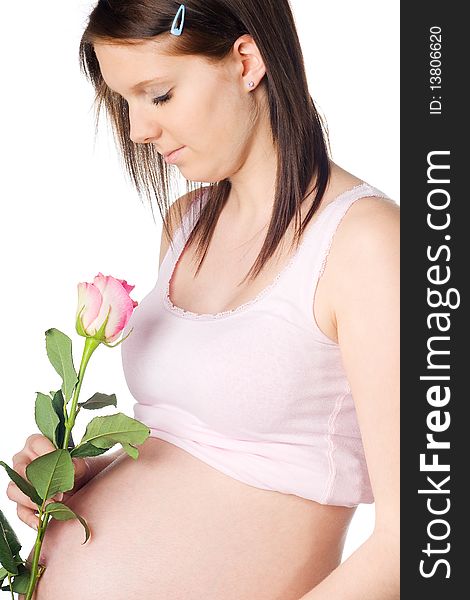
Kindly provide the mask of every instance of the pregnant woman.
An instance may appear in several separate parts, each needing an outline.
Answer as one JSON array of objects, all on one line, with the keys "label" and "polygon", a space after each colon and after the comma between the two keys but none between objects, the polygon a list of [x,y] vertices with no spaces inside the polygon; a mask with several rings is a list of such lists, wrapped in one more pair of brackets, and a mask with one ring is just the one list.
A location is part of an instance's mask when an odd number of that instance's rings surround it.
[{"label": "pregnant woman", "polygon": [[[307,86],[301,50],[288,0],[189,0],[183,6],[170,0],[100,0],[92,11],[80,45],[82,65],[96,91],[98,109],[104,106],[112,123],[125,165],[139,192],[155,198],[164,220],[157,283],[136,309],[124,333],[135,328],[121,347],[125,377],[136,402],[134,415],[152,430],[135,461],[122,451],[76,462],[77,484],[64,500],[90,523],[93,538],[83,546],[83,529],[77,521],[49,522],[39,562],[48,565],[39,582],[35,600],[396,600],[399,596],[399,207],[386,194],[335,164],[327,151],[327,138]],[[343,563],[341,558],[348,527],[358,504],[376,502],[374,533]],[[45,437],[37,434],[29,437],[24,449],[13,458],[20,474],[32,459],[53,449]],[[8,492],[23,520],[34,525],[34,507],[12,483]],[[173,201],[169,184],[178,171],[188,181],[187,194]]]}]

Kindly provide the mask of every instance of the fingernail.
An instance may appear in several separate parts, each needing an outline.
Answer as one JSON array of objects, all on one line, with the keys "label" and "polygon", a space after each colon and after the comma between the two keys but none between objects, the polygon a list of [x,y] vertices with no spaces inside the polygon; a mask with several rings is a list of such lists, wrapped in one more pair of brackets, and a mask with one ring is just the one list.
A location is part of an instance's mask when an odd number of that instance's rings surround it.
[{"label": "fingernail", "polygon": [[37,532],[38,530],[38,525],[35,521],[33,524],[32,522],[32,526]]},{"label": "fingernail", "polygon": [[64,497],[64,493],[60,492],[62,493],[59,493],[57,496],[57,501],[61,501],[63,498]]}]

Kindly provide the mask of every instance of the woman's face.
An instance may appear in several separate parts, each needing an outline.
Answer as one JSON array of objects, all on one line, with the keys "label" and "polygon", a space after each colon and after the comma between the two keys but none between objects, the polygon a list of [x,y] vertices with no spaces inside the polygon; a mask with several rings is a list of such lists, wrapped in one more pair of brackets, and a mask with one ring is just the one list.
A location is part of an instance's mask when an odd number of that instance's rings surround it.
[{"label": "woman's face", "polygon": [[233,56],[216,66],[197,56],[170,57],[165,55],[155,41],[146,41],[135,45],[122,45],[95,43],[94,47],[104,81],[110,89],[119,94],[128,102],[131,140],[136,143],[152,143],[160,154],[164,155],[183,146],[174,162],[186,179],[204,182],[215,182],[229,177],[243,167],[256,132],[250,121],[253,109],[243,60],[238,60]]}]

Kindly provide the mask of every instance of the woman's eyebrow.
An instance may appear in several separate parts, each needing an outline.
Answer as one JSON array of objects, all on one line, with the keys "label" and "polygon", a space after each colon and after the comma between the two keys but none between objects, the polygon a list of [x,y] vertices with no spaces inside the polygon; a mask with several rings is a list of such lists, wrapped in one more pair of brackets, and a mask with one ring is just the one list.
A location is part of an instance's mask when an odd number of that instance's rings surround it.
[{"label": "woman's eyebrow", "polygon": [[132,86],[131,90],[134,91],[146,86],[147,85],[152,83],[163,82],[167,81],[167,77],[156,77],[149,80],[142,81]]}]

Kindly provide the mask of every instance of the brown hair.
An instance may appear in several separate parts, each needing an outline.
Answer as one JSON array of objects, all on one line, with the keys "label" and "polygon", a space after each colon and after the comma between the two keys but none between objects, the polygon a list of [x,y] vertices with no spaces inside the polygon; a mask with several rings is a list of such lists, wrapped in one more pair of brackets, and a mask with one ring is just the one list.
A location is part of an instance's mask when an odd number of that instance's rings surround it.
[{"label": "brown hair", "polygon": [[[300,205],[306,197],[309,182],[315,177],[315,197],[304,220],[296,230],[293,242],[298,244],[305,228],[317,209],[330,178],[328,133],[309,93],[302,53],[289,0],[187,0],[183,32],[181,36],[172,36],[169,32],[180,3],[172,0],[99,0],[90,15],[80,43],[79,54],[81,69],[95,88],[96,132],[101,109],[104,105],[110,118],[117,145],[120,149],[124,165],[139,195],[145,193],[149,201],[155,196],[167,235],[171,239],[170,182],[176,175],[174,165],[167,165],[152,145],[131,142],[128,105],[122,97],[109,89],[103,80],[93,46],[96,41],[121,44],[133,44],[166,33],[171,40],[169,55],[200,55],[215,63],[229,54],[235,41],[244,33],[252,36],[265,63],[266,73],[261,82],[267,93],[271,130],[278,154],[275,195],[271,219],[263,246],[255,262],[241,283],[248,277],[254,279],[277,248],[295,214],[297,224],[300,217]],[[201,202],[203,188],[208,188],[209,197],[187,241],[188,247],[196,239],[196,255],[200,260],[195,275],[199,272],[220,213],[228,198],[231,186],[229,178],[206,186],[194,187],[194,183],[186,180],[187,192],[194,191]]]}]

